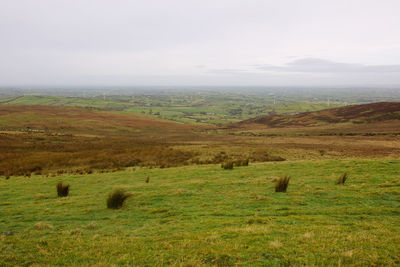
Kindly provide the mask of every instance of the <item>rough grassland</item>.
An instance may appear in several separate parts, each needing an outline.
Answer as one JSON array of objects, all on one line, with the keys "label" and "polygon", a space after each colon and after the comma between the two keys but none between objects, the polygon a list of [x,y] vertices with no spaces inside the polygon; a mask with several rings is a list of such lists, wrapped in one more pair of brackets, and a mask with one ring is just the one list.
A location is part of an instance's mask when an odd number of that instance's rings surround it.
[{"label": "rough grassland", "polygon": [[[102,266],[119,265],[160,266],[164,265],[187,266],[209,265],[228,266],[236,265],[259,266],[303,265],[332,266],[400,266],[400,201],[399,160],[329,160],[325,161],[303,161],[255,164],[230,170],[224,170],[218,165],[193,166],[165,169],[131,169],[121,172],[75,176],[15,178],[0,181],[0,266],[56,265],[77,266]],[[121,210],[107,210],[106,205],[106,196],[118,187],[134,194]],[[286,174],[292,176],[287,193],[275,193],[272,178]],[[69,197],[57,198],[55,184],[60,180],[71,185]],[[345,185],[335,185],[336,178],[345,172],[350,175]],[[144,182],[149,175],[150,183]],[[12,235],[3,235],[11,230]]]},{"label": "rough grassland", "polygon": [[[101,109],[112,110],[115,112],[129,114],[140,114],[143,116],[176,121],[193,124],[221,125],[232,122],[236,122],[246,119],[262,115],[268,114],[269,112],[291,114],[308,111],[314,111],[324,109],[330,107],[323,101],[315,101],[309,102],[309,98],[295,97],[283,97],[274,104],[274,97],[269,95],[263,94],[253,95],[245,94],[208,92],[196,93],[191,92],[183,93],[185,92],[174,93],[170,92],[167,94],[147,94],[131,96],[107,96],[105,101],[102,96],[84,98],[78,97],[72,97],[28,95],[15,97],[4,99],[0,99],[0,104],[11,105],[23,105],[30,106],[32,105],[89,107]],[[332,103],[331,107],[344,105],[342,103]]]}]

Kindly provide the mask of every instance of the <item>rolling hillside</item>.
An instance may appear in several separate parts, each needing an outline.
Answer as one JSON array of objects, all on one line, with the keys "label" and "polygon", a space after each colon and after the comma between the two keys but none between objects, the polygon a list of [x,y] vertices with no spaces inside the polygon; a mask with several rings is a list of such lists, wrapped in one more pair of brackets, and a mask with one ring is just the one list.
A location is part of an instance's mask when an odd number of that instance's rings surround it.
[{"label": "rolling hillside", "polygon": [[219,163],[225,160],[250,158],[255,161],[267,161],[277,158],[283,158],[289,160],[321,158],[321,156],[335,158],[360,157],[397,157],[400,153],[400,120],[394,120],[398,117],[399,103],[375,103],[294,115],[261,117],[220,128],[158,120],[136,114],[124,114],[93,108],[46,106],[22,106],[0,105],[0,175],[6,176],[71,172],[86,172],[110,170],[134,166],[171,167],[193,164]]},{"label": "rolling hillside", "polygon": [[378,102],[380,103],[375,103],[359,105],[354,105],[323,110],[312,112],[306,112],[293,115],[287,115],[281,114],[264,116],[253,118],[237,123],[229,125],[228,128],[243,127],[254,124],[263,125],[273,128],[277,128],[299,126],[314,126],[341,123],[351,123],[358,124],[374,122],[378,122],[392,120],[400,120],[400,102]]},{"label": "rolling hillside", "polygon": [[200,128],[200,126],[187,125],[179,123],[154,119],[134,114],[119,114],[105,111],[94,108],[74,107],[48,106],[24,106],[0,105],[0,129],[3,131],[17,131],[54,132],[64,134],[75,134],[114,135],[133,135],[138,136],[142,135],[146,137],[150,135],[166,138],[169,134],[183,136],[191,135],[193,128]]},{"label": "rolling hillside", "polygon": [[201,126],[188,125],[173,122],[157,120],[136,115],[117,114],[92,108],[45,106],[20,106],[0,105],[0,168],[0,175],[9,176],[16,175],[47,174],[48,169],[58,173],[68,172],[89,173],[94,169],[98,170],[113,169],[139,165],[146,166],[161,166],[165,167],[183,165],[193,157],[193,153],[173,149],[170,144],[198,139]]},{"label": "rolling hillside", "polygon": [[[226,170],[217,165],[192,166],[164,169],[137,168],[111,173],[97,173],[86,175],[65,174],[58,177],[33,176],[29,179],[14,176],[10,180],[0,179],[0,266],[340,266],[400,266],[400,230],[398,165],[400,160],[319,160],[292,162],[264,163]],[[106,200],[108,193],[120,187],[133,194],[119,211],[106,209]],[[292,176],[287,193],[275,193],[271,177],[286,175]],[[55,185],[60,180],[72,186],[69,197],[57,198]],[[335,185],[335,179],[346,171],[350,176],[345,185]],[[146,183],[147,176],[151,182]]]}]

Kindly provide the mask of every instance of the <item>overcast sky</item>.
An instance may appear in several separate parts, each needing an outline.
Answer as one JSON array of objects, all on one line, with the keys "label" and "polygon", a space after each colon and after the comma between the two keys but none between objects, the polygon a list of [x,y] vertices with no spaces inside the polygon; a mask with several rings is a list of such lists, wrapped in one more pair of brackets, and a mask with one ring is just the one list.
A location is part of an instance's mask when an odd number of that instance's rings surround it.
[{"label": "overcast sky", "polygon": [[309,85],[400,85],[400,0],[394,0],[237,0],[25,0],[0,0],[0,85],[55,85],[60,86],[87,85],[267,85],[303,86]]}]

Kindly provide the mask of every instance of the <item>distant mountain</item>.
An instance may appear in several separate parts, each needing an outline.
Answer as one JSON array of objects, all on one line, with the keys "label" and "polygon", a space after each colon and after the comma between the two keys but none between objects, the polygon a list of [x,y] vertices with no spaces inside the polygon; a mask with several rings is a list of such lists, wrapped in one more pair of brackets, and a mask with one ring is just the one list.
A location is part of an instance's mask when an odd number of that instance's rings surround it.
[{"label": "distant mountain", "polygon": [[358,105],[351,105],[343,107],[328,109],[312,112],[306,112],[293,115],[287,115],[279,114],[263,116],[249,119],[236,123],[225,126],[228,128],[245,127],[248,125],[264,125],[273,128],[278,128],[298,126],[313,126],[329,124],[344,123],[353,123],[357,124],[393,120],[400,120],[400,102],[377,102],[379,103],[374,103]]}]

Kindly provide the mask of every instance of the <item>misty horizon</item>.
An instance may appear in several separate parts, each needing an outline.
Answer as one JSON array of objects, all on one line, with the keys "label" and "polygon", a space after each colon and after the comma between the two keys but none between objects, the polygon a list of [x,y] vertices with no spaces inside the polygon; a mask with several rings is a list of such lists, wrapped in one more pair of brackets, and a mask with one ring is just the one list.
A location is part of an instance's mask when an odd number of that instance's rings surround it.
[{"label": "misty horizon", "polygon": [[171,86],[175,87],[208,86],[246,86],[261,87],[266,86],[299,87],[358,87],[395,88],[400,87],[400,42],[398,13],[400,1],[345,1],[323,2],[314,0],[302,1],[226,1],[149,1],[81,1],[77,2],[41,0],[36,2],[1,0],[0,5],[0,33],[2,37],[0,44],[0,87],[88,87]]}]

